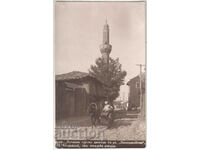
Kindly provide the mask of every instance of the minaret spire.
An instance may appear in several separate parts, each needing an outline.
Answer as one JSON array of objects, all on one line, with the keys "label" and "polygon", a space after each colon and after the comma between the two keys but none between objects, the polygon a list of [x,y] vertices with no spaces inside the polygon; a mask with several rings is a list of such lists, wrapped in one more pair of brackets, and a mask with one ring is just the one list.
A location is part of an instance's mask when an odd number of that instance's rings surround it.
[{"label": "minaret spire", "polygon": [[[109,67],[109,57],[112,47],[113,46],[109,44],[109,25],[107,23],[107,18],[104,26],[103,29],[103,42],[100,46],[100,49],[102,56],[103,61],[106,66],[106,71],[105,76],[106,80],[104,84],[106,84],[108,87],[110,82]],[[109,100],[108,94],[107,96],[107,100]]]},{"label": "minaret spire", "polygon": [[107,19],[106,22],[104,26],[103,33],[103,44],[109,44],[109,27],[107,23]]},{"label": "minaret spire", "polygon": [[102,55],[102,57],[105,63],[107,63],[108,66],[109,64],[109,55],[111,51],[112,47],[109,43],[109,25],[107,23],[107,18],[103,29],[103,42],[100,46],[100,50]]}]

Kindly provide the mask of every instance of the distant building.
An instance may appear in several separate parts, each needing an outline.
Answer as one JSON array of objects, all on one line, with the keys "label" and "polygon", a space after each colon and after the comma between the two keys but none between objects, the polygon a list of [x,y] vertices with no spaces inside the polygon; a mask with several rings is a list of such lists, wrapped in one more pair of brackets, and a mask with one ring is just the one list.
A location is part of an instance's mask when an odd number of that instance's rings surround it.
[{"label": "distant building", "polygon": [[[134,108],[137,109],[135,108],[141,107],[140,100],[140,77],[139,75],[135,77],[128,81],[127,85],[129,86],[129,90],[128,105],[128,109],[130,110]],[[142,102],[145,106],[145,73],[143,73],[142,76]]]},{"label": "distant building", "polygon": [[128,104],[128,102],[126,101],[114,101],[113,103],[115,110],[127,110]]},{"label": "distant building", "polygon": [[56,75],[56,120],[63,119],[64,119],[70,116],[81,115],[83,115],[87,113],[87,111],[88,107],[91,102],[95,102],[100,105],[100,103],[104,103],[103,88],[103,84],[98,80],[87,73],[84,72],[74,71],[69,73],[58,75]]}]

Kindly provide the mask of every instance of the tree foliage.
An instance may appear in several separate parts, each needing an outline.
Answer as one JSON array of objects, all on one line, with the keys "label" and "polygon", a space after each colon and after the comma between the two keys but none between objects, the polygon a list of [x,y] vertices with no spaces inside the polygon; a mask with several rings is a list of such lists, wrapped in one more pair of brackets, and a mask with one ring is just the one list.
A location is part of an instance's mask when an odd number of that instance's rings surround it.
[{"label": "tree foliage", "polygon": [[107,67],[106,62],[105,64],[102,58],[97,58],[95,63],[96,63],[95,65],[91,65],[89,72],[90,74],[91,75],[95,77],[103,83],[104,83],[104,89],[105,95],[108,99],[108,100],[112,101],[116,99],[119,96],[120,86],[124,84],[124,79],[126,75],[126,71],[122,70],[122,66],[119,62],[119,58],[115,59],[111,58],[109,58],[109,67]]}]

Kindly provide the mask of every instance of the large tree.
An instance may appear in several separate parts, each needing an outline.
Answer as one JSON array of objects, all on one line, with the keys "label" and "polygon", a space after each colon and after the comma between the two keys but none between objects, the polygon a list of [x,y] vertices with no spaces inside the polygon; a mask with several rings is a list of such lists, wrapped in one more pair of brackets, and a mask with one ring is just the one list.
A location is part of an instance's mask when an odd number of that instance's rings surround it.
[{"label": "large tree", "polygon": [[98,79],[103,83],[104,83],[104,89],[105,95],[108,99],[108,100],[112,102],[114,100],[119,96],[120,86],[124,84],[124,79],[126,75],[126,71],[122,70],[122,66],[119,62],[119,58],[115,59],[111,58],[109,58],[109,68],[107,65],[103,60],[102,58],[97,58],[95,63],[96,63],[95,65],[91,65],[89,72],[90,74]]}]

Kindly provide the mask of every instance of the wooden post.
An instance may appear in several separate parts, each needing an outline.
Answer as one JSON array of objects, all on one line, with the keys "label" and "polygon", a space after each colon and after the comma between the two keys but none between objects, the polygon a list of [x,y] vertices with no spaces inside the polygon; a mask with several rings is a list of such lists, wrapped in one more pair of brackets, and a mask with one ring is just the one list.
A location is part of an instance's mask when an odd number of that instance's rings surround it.
[{"label": "wooden post", "polygon": [[145,65],[139,64],[136,65],[140,67],[140,76],[139,74],[140,78],[140,118],[143,118],[144,116],[144,110],[143,99],[142,86],[142,66],[146,66]]}]

